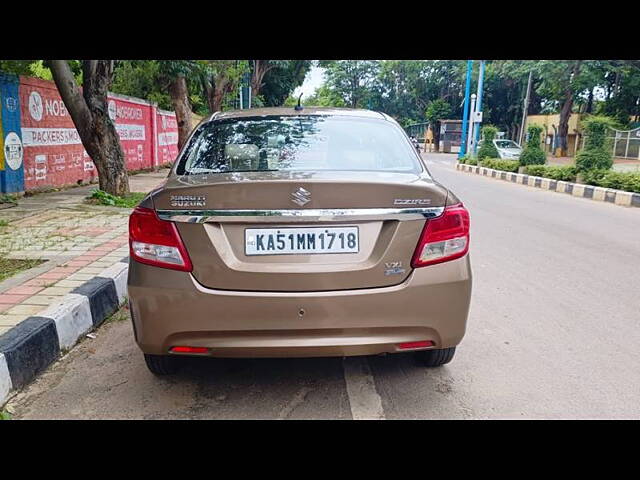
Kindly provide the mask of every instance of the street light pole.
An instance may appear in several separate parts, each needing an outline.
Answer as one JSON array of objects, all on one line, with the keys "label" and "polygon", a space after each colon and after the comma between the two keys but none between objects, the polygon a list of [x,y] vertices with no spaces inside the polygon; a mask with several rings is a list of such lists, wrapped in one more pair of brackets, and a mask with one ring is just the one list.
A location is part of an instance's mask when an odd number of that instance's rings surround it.
[{"label": "street light pole", "polygon": [[[481,113],[482,109],[483,89],[484,78],[485,64],[485,60],[481,60],[477,92],[477,98],[476,111]],[[477,146],[479,141],[480,133],[480,122],[475,123],[475,117],[473,122],[474,130],[474,155],[476,154]]]},{"label": "street light pole", "polygon": [[467,65],[466,81],[464,102],[463,105],[463,116],[462,127],[461,144],[459,152],[458,158],[462,158],[466,154],[468,123],[469,123],[470,99],[470,91],[471,79],[473,60],[468,60]]},{"label": "street light pole", "polygon": [[468,144],[468,152],[471,153],[473,146],[473,121],[475,110],[476,94],[471,94],[470,111],[470,122],[471,124],[468,133],[467,146]]}]

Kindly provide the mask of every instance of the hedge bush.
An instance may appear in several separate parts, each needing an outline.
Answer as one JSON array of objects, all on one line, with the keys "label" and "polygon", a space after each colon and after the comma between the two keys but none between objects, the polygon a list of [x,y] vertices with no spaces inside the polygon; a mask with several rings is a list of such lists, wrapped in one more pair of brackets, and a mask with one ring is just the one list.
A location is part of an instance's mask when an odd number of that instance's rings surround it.
[{"label": "hedge bush", "polygon": [[495,126],[487,125],[482,128],[482,133],[483,141],[477,154],[478,159],[482,160],[486,158],[495,158],[499,157],[498,151],[493,142],[499,130]]},{"label": "hedge bush", "polygon": [[584,179],[586,184],[638,193],[640,193],[640,172],[618,172],[610,170],[598,169],[594,169],[584,173]]},{"label": "hedge bush", "polygon": [[519,162],[516,160],[506,160],[495,158],[486,159],[481,162],[481,165],[484,167],[502,171],[505,171],[515,173],[518,171],[519,166]]},{"label": "hedge bush", "polygon": [[606,139],[606,132],[608,127],[613,125],[613,121],[607,117],[592,116],[580,122],[585,133],[585,142],[584,149],[576,155],[576,166],[579,172],[586,172],[593,169],[602,170],[610,169],[613,165],[612,154],[610,147]]},{"label": "hedge bush", "polygon": [[529,175],[564,181],[574,182],[576,178],[577,172],[576,168],[573,166],[558,166],[536,165],[530,165],[526,167],[526,173]]},{"label": "hedge bush", "polygon": [[519,159],[520,165],[524,166],[527,165],[534,165],[545,164],[546,160],[546,155],[541,146],[541,141],[540,136],[543,130],[542,126],[536,124],[532,124],[527,127],[528,138],[527,142]]}]

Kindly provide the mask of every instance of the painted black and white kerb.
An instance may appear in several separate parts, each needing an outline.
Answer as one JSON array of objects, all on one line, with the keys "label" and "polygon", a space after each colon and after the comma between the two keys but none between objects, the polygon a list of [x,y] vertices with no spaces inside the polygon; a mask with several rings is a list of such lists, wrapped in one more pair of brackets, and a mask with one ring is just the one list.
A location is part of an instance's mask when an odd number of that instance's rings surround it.
[{"label": "painted black and white kerb", "polygon": [[0,336],[0,407],[6,401],[11,391],[20,389],[29,383],[40,373],[60,357],[61,353],[73,347],[79,338],[102,323],[108,317],[113,314],[126,299],[126,288],[128,269],[128,258],[124,258],[71,292],[58,303],[47,308],[36,316],[30,317]]},{"label": "painted black and white kerb", "polygon": [[494,170],[484,167],[457,163],[456,169],[485,176],[504,180],[546,190],[569,194],[575,196],[588,199],[613,203],[617,205],[635,207],[640,207],[640,194],[631,192],[556,180],[547,178]]}]

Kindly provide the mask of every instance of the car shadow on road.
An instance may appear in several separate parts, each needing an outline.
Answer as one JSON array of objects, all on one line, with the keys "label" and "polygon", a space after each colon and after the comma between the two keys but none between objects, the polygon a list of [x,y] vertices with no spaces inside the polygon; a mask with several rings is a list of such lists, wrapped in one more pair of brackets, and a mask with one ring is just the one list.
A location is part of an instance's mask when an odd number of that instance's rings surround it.
[{"label": "car shadow on road", "polygon": [[[182,414],[192,418],[317,419],[351,419],[350,403],[345,382],[342,357],[316,358],[269,358],[247,359],[215,358],[183,358],[181,372],[171,377],[161,377],[160,381],[170,389],[180,385],[193,387],[193,405]],[[444,397],[451,392],[451,385],[441,368],[438,372],[421,367],[410,353],[383,356],[365,357],[372,368],[378,392],[387,408],[412,418],[424,418],[429,414],[418,410],[414,414],[397,407],[398,402],[402,403],[402,396],[412,399],[416,390],[420,392],[418,396],[427,402],[417,402],[428,412],[431,406],[440,409],[439,404],[448,400]],[[427,395],[430,390],[435,395]]]}]

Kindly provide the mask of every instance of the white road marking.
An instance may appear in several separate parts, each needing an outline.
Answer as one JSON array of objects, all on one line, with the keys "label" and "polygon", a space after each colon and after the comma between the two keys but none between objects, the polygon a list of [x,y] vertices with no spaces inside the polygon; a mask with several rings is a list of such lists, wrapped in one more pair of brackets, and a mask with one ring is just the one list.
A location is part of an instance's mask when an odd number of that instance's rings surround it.
[{"label": "white road marking", "polygon": [[385,420],[381,399],[376,389],[374,379],[366,357],[344,357],[343,362],[344,374],[353,420]]}]

